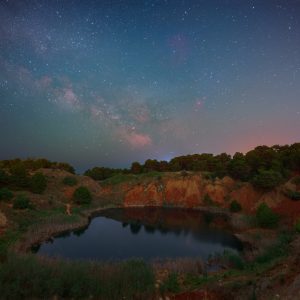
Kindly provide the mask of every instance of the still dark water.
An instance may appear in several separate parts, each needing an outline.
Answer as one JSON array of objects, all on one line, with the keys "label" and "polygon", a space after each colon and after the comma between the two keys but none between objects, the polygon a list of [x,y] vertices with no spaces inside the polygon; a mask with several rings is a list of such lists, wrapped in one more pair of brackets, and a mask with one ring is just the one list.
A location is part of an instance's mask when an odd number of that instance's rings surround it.
[{"label": "still dark water", "polygon": [[214,222],[223,223],[226,228],[226,220],[214,218],[213,216],[189,210],[156,208],[128,208],[126,209],[111,209],[92,219],[88,227],[83,230],[79,230],[60,237],[55,238],[53,242],[43,243],[38,250],[38,254],[73,259],[106,260],[115,260],[132,258],[155,259],[187,257],[200,257],[205,260],[211,255],[218,253],[221,254],[225,250],[229,250],[237,253],[242,250],[242,246],[239,240],[232,235],[228,230],[215,229]]}]

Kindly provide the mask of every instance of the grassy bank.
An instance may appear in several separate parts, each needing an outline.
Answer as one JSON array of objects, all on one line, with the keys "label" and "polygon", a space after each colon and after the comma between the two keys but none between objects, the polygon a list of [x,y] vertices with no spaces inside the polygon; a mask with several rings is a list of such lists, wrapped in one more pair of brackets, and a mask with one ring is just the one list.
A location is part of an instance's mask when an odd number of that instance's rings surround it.
[{"label": "grassy bank", "polygon": [[1,299],[19,299],[46,298],[54,296],[65,298],[80,299],[146,299],[151,298],[154,294],[154,274],[149,265],[142,261],[138,260],[133,260],[120,263],[72,262],[49,259],[44,259],[28,254],[26,255],[9,255],[4,263],[2,263],[0,270],[0,283]]}]

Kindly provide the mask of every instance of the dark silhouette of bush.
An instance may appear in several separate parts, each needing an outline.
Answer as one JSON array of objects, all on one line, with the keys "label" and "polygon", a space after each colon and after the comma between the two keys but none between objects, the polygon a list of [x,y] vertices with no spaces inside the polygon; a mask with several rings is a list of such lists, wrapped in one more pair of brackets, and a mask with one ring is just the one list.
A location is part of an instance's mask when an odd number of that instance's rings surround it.
[{"label": "dark silhouette of bush", "polygon": [[253,177],[252,184],[256,187],[265,190],[271,190],[280,184],[282,180],[282,177],[280,173],[276,171],[260,169],[257,175]]},{"label": "dark silhouette of bush", "polygon": [[300,192],[291,190],[290,189],[286,189],[284,192],[285,195],[292,200],[297,201],[299,201],[300,199]]},{"label": "dark silhouette of bush", "polygon": [[208,206],[214,206],[215,204],[212,198],[207,194],[206,193],[203,199],[204,204]]},{"label": "dark silhouette of bush", "polygon": [[238,212],[242,210],[242,208],[240,204],[240,203],[235,200],[233,200],[230,204],[230,211],[233,212]]},{"label": "dark silhouette of bush", "polygon": [[47,186],[47,180],[45,176],[41,173],[35,173],[30,179],[30,190],[34,193],[40,194],[43,193]]},{"label": "dark silhouette of bush", "polygon": [[95,168],[89,169],[83,174],[86,176],[88,176],[95,180],[104,180],[108,178],[112,177],[123,172],[122,171],[121,169],[116,169],[101,167],[93,167]]},{"label": "dark silhouette of bush", "polygon": [[63,179],[63,184],[70,186],[75,186],[77,183],[78,182],[76,178],[75,177],[67,176]]},{"label": "dark silhouette of bush", "polygon": [[29,184],[29,178],[28,173],[24,165],[25,164],[19,163],[14,165],[13,165],[10,170],[11,176],[10,175],[10,180],[16,187],[21,188],[27,188]]},{"label": "dark silhouette of bush", "polygon": [[73,197],[74,202],[78,204],[89,204],[91,202],[92,198],[90,191],[85,187],[81,186],[82,187],[78,187],[74,192]]},{"label": "dark silhouette of bush", "polygon": [[8,175],[4,170],[0,169],[0,186],[6,185],[9,181],[9,177]]},{"label": "dark silhouette of bush", "polygon": [[256,219],[259,226],[268,228],[272,228],[277,226],[279,221],[279,216],[275,213],[273,211],[266,203],[263,203],[258,206],[256,213]]},{"label": "dark silhouette of bush", "polygon": [[13,194],[9,189],[5,188],[1,188],[0,191],[0,200],[9,200],[13,198]]},{"label": "dark silhouette of bush", "polygon": [[13,208],[16,209],[22,209],[31,208],[31,204],[29,198],[25,195],[18,195],[14,200],[13,204]]},{"label": "dark silhouette of bush", "polygon": [[142,167],[140,163],[138,162],[133,162],[131,165],[130,172],[133,174],[137,174],[142,173]]}]

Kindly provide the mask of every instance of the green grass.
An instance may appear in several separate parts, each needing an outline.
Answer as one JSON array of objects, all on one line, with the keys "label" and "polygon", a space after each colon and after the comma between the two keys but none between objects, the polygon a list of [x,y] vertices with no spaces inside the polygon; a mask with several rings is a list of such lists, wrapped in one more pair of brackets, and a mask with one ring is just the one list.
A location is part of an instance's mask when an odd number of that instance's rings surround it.
[{"label": "green grass", "polygon": [[166,279],[160,286],[160,291],[163,295],[166,292],[177,293],[180,291],[180,287],[178,279],[178,274],[173,272],[174,273],[170,273]]},{"label": "green grass", "polygon": [[115,185],[131,181],[135,180],[135,177],[137,176],[130,174],[118,174],[102,181],[101,182],[102,185]]},{"label": "green grass", "polygon": [[39,259],[33,255],[25,255],[23,256],[9,256],[6,262],[3,263],[0,269],[0,281],[1,299],[16,299],[49,298],[55,295],[62,298],[83,299],[91,298],[102,299],[146,299],[154,295],[154,274],[150,266],[144,262],[139,260],[133,260],[117,264],[107,263],[71,262],[64,261]]},{"label": "green grass", "polygon": [[7,230],[6,230],[4,234],[1,236],[0,243],[0,261],[5,260],[8,252],[9,247],[13,245],[21,236],[21,232],[17,230],[11,229]]},{"label": "green grass", "polygon": [[160,179],[163,177],[164,173],[162,172],[153,171],[151,172],[139,174],[133,175],[135,174],[118,174],[102,181],[101,180],[101,184],[105,186],[108,185],[117,185],[123,183],[128,183],[130,182],[137,183],[143,180],[157,178],[155,179]]}]

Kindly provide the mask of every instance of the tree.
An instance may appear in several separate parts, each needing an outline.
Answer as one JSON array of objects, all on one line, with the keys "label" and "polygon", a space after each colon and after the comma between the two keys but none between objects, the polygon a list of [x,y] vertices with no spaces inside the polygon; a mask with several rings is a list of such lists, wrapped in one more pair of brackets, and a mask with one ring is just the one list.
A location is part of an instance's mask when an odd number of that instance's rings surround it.
[{"label": "tree", "polygon": [[156,160],[149,159],[147,160],[146,160],[144,164],[144,168],[145,172],[158,171],[159,171],[159,162]]},{"label": "tree", "polygon": [[131,173],[135,174],[139,174],[142,173],[142,165],[138,162],[133,162],[131,166],[131,170],[130,168]]},{"label": "tree", "polygon": [[29,181],[29,179],[27,171],[25,167],[22,163],[18,163],[14,165],[10,168],[11,178],[12,183],[16,185],[18,187],[24,188],[28,187]]},{"label": "tree", "polygon": [[279,220],[279,216],[273,212],[273,210],[265,203],[261,203],[257,209],[256,213],[256,217],[258,224],[262,227],[266,227],[271,228],[277,226]]},{"label": "tree", "polygon": [[251,171],[251,169],[242,153],[236,153],[228,164],[227,169],[229,174],[232,178],[237,179],[242,181],[246,181],[249,179]]},{"label": "tree", "polygon": [[82,186],[76,189],[73,194],[73,201],[78,204],[89,204],[91,202],[92,198],[92,196],[90,192],[86,187]]},{"label": "tree", "polygon": [[0,169],[0,187],[1,185],[5,185],[7,184],[9,180],[9,176],[7,174],[4,170]]},{"label": "tree", "polygon": [[252,182],[255,187],[265,190],[271,190],[277,186],[279,185],[282,180],[282,177],[280,173],[276,171],[260,169],[257,175],[253,178]]},{"label": "tree", "polygon": [[86,176],[88,176],[95,180],[104,180],[118,174],[123,172],[119,169],[115,169],[102,167],[95,167],[91,169],[89,169],[83,174]]},{"label": "tree", "polygon": [[41,173],[39,172],[35,174],[30,178],[30,190],[34,193],[40,194],[46,189],[47,185],[47,180],[45,176]]}]

